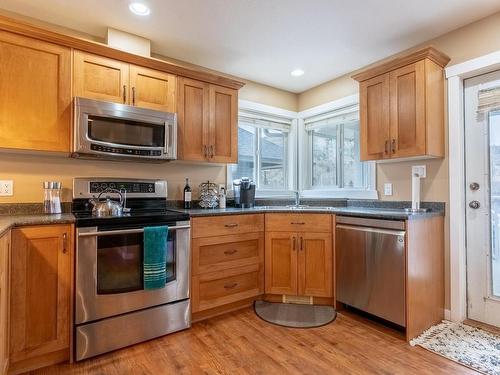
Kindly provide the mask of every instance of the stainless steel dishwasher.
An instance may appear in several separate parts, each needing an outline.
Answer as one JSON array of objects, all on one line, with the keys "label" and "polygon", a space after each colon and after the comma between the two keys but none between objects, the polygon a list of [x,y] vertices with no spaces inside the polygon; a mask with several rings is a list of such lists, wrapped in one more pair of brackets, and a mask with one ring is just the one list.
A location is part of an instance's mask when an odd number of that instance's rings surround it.
[{"label": "stainless steel dishwasher", "polygon": [[384,220],[363,218],[337,216],[335,247],[336,255],[336,297],[338,301],[404,327],[405,325],[405,225],[403,221]]}]

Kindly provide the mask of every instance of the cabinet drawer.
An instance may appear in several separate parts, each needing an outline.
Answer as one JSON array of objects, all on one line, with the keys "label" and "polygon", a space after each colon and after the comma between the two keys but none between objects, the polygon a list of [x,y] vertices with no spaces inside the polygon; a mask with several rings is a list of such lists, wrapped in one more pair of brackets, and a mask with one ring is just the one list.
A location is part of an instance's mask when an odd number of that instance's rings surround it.
[{"label": "cabinet drawer", "polygon": [[197,275],[192,278],[193,284],[192,288],[193,312],[203,311],[209,309],[257,296],[263,293],[262,272],[258,264],[255,265],[235,268],[224,272],[219,272],[202,275]]},{"label": "cabinet drawer", "polygon": [[315,214],[293,213],[287,214],[276,213],[274,214],[266,214],[265,225],[266,231],[275,232],[303,232],[328,233],[332,232],[332,215],[326,214]]},{"label": "cabinet drawer", "polygon": [[264,230],[264,214],[255,214],[253,215],[236,215],[218,216],[195,218],[192,219],[192,238],[209,237],[244,233],[259,232]]},{"label": "cabinet drawer", "polygon": [[257,264],[263,260],[264,240],[263,232],[256,232],[244,234],[214,237],[199,238],[193,239],[192,248],[192,274],[194,275],[211,272],[221,271],[226,269],[248,265]]}]

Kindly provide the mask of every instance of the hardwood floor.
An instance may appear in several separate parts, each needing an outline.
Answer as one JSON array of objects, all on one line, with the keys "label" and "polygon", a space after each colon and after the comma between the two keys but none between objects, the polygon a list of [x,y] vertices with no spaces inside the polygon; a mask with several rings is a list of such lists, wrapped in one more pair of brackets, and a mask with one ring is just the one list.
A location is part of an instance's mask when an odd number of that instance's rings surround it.
[{"label": "hardwood floor", "polygon": [[469,369],[418,347],[410,347],[398,333],[347,312],[341,312],[333,324],[313,329],[290,329],[269,324],[256,317],[251,307],[195,324],[190,329],[78,363],[54,366],[37,371],[32,374],[96,374],[100,375],[149,374],[478,374]]}]

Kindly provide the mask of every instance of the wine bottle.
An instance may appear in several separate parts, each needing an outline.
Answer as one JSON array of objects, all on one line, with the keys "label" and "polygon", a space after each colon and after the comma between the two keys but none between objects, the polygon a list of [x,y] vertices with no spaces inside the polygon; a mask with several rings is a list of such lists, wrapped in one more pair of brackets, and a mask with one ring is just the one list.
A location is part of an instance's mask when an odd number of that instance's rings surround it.
[{"label": "wine bottle", "polygon": [[191,207],[192,194],[192,190],[189,184],[189,179],[187,178],[185,179],[186,183],[184,189],[184,209],[190,209]]}]

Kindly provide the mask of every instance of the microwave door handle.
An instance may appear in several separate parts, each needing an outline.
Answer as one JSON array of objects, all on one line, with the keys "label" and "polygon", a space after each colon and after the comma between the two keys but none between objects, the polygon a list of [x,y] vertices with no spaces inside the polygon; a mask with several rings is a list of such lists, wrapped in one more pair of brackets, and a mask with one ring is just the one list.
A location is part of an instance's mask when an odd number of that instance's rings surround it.
[{"label": "microwave door handle", "polygon": [[171,137],[170,133],[171,129],[171,124],[167,122],[165,122],[165,143],[164,152],[167,156],[169,154],[170,148],[170,141]]}]

